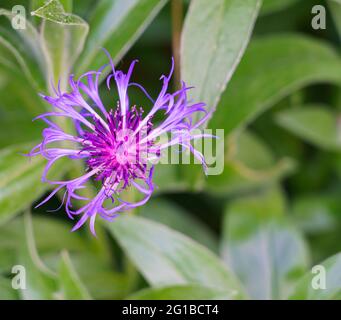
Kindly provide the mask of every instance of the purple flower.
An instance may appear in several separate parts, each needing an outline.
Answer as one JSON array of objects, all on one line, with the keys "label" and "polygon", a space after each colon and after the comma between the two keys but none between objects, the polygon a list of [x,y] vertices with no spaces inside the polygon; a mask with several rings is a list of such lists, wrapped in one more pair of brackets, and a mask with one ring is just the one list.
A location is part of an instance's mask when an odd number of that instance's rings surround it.
[{"label": "purple flower", "polygon": [[[39,116],[34,119],[42,119],[49,126],[44,129],[42,142],[32,149],[28,156],[42,155],[48,161],[42,176],[42,180],[56,187],[45,200],[40,203],[37,207],[45,203],[59,191],[64,190],[63,202],[67,214],[72,220],[76,216],[81,216],[71,231],[78,230],[89,218],[91,232],[95,234],[94,224],[97,214],[109,221],[113,220],[119,213],[142,205],[148,201],[155,189],[152,181],[155,159],[159,159],[163,150],[175,145],[179,145],[191,151],[201,162],[205,168],[204,156],[192,146],[191,141],[209,136],[202,134],[192,134],[192,130],[197,128],[207,120],[209,116],[204,103],[191,104],[187,99],[187,92],[190,88],[183,83],[180,89],[172,94],[167,92],[174,66],[173,60],[169,76],[162,75],[162,89],[154,101],[141,85],[130,81],[136,61],[131,63],[127,74],[115,69],[109,54],[107,53],[112,71],[105,81],[109,90],[113,82],[116,84],[118,96],[117,107],[109,110],[104,106],[100,97],[98,88],[99,78],[108,64],[96,71],[89,71],[75,81],[72,74],[69,79],[70,92],[61,92],[60,87],[55,92],[55,97],[41,95],[52,106],[52,110]],[[87,170],[84,175],[74,179],[61,181],[52,181],[47,178],[48,171],[55,162],[64,157],[74,160],[83,160],[86,164]],[[128,90],[132,86],[137,87],[145,94],[152,104],[150,111],[144,116],[142,108],[130,104]],[[100,184],[100,190],[92,200],[79,194],[85,187],[89,179],[98,180]],[[140,201],[133,203],[121,199],[120,195],[127,187],[136,189],[144,197]],[[56,123],[59,117],[71,119],[75,131],[67,133]],[[155,114],[160,111],[164,117],[163,121],[157,124],[153,122]],[[204,114],[198,122],[193,123],[192,116],[200,111]],[[159,142],[160,136],[170,133],[171,137],[168,141],[163,143]],[[73,209],[75,200],[84,202],[83,206],[77,209]]]}]

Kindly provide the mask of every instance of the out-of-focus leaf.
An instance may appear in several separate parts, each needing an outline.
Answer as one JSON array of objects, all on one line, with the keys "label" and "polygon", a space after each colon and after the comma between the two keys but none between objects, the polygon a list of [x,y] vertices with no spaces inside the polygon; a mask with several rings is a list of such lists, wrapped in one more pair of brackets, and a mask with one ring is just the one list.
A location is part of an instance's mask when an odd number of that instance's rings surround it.
[{"label": "out-of-focus leaf", "polygon": [[149,283],[154,286],[172,285],[179,284],[200,284],[206,286],[218,288],[225,291],[234,299],[243,298],[244,295],[238,282],[228,269],[222,264],[220,260],[207,249],[183,235],[162,225],[142,218],[132,217],[121,217],[115,222],[107,226],[130,258]]},{"label": "out-of-focus leaf", "polygon": [[331,14],[332,14],[335,25],[339,34],[340,39],[341,41],[341,1],[339,0],[328,0],[327,2],[330,9]]},{"label": "out-of-focus leaf", "polygon": [[281,1],[275,0],[263,0],[263,4],[261,9],[261,13],[264,14],[270,14],[276,12],[277,12],[291,6],[292,5],[298,2],[300,0],[279,0]]},{"label": "out-of-focus leaf", "polygon": [[221,290],[214,288],[207,287],[199,285],[195,285],[178,285],[156,288],[150,288],[142,290],[128,297],[128,299],[135,300],[212,300],[228,300],[232,298],[228,294]]},{"label": "out-of-focus leaf", "polygon": [[189,93],[192,101],[204,101],[207,105],[209,110],[213,111],[218,103],[221,94],[225,88],[240,60],[248,43],[261,3],[259,0],[212,0],[208,2],[205,0],[192,1],[185,20],[184,29],[182,36],[181,69],[183,80],[196,88]]},{"label": "out-of-focus leaf", "polygon": [[165,200],[158,199],[152,200],[142,207],[141,206],[140,215],[142,216],[165,225],[190,237],[194,240],[204,245],[214,252],[217,252],[218,246],[217,239],[211,230],[204,224],[177,205]]},{"label": "out-of-focus leaf", "polygon": [[[289,299],[298,300],[341,300],[341,253],[338,253],[319,264],[315,272],[310,271],[300,280],[290,296]],[[314,286],[323,284],[323,279],[325,275],[325,289],[317,288],[314,289],[313,284]],[[325,269],[321,273],[321,267]]]},{"label": "out-of-focus leaf", "polygon": [[303,230],[311,234],[331,231],[337,229],[337,221],[341,219],[341,207],[339,194],[327,194],[325,195],[316,193],[297,197],[293,202],[292,213],[297,225]]},{"label": "out-of-focus leaf", "polygon": [[234,269],[252,299],[278,299],[286,297],[299,277],[307,271],[308,261],[306,247],[302,237],[294,227],[287,220],[284,215],[284,206],[282,196],[276,189],[257,196],[238,200],[230,205],[226,212],[223,233],[222,251],[226,262]]},{"label": "out-of-focus leaf", "polygon": [[250,131],[246,131],[238,135],[231,136],[227,143],[226,149],[224,170],[222,174],[207,177],[204,189],[217,194],[233,193],[247,190],[275,181],[292,172],[295,167],[294,159],[288,158],[284,158],[277,160],[263,141]]},{"label": "out-of-focus leaf", "polygon": [[18,250],[18,254],[17,263],[25,267],[26,288],[20,290],[21,299],[30,300],[52,299],[55,297],[56,287],[56,277],[42,262],[39,256],[36,248],[32,225],[31,217],[29,213],[25,213],[25,217],[24,230],[21,230],[26,234],[25,242],[22,242],[20,247]]},{"label": "out-of-focus leaf", "polygon": [[178,165],[174,164],[160,164],[155,166],[154,177],[153,182],[158,188],[154,191],[158,193],[173,192],[180,192],[188,189],[188,185],[186,181],[181,177]]},{"label": "out-of-focus leaf", "polygon": [[[39,34],[32,24],[26,19],[25,25],[25,29],[15,29],[10,25],[6,28],[0,28],[0,50],[1,54],[0,63],[8,67],[9,66],[15,69],[18,68],[37,89],[43,89],[45,84],[44,74],[45,62],[44,56],[40,45]],[[10,11],[4,9],[0,9],[0,18],[3,16],[8,19],[8,24],[10,24],[15,14]]]},{"label": "out-of-focus leaf", "polygon": [[341,150],[341,140],[340,121],[339,116],[331,111],[328,107],[320,105],[307,105],[305,106],[299,107],[282,111],[276,114],[276,120],[279,125],[306,141],[326,150]]},{"label": "out-of-focus leaf", "polygon": [[85,286],[82,282],[73,265],[69,255],[67,251],[63,251],[61,255],[61,260],[58,277],[60,289],[62,295],[64,299],[71,300],[75,299],[78,300],[87,300],[91,299],[89,292]]},{"label": "out-of-focus leaf", "polygon": [[[43,158],[35,158],[31,159],[23,155],[33,144],[26,144],[22,145],[14,145],[1,150],[0,153],[0,224],[5,222],[18,212],[28,206],[42,194],[50,185],[41,182],[41,175],[44,167],[45,161]],[[69,167],[63,162],[57,163],[51,171],[51,178],[55,178],[62,175]]]},{"label": "out-of-focus leaf", "polygon": [[86,284],[86,286],[89,291],[91,296],[96,299],[122,299],[129,293],[130,287],[129,287],[131,279],[128,278],[128,275],[122,272],[118,272],[114,270],[111,264],[106,263],[97,256],[93,254],[83,252],[85,253],[75,253],[71,255],[72,261],[77,271],[82,282]]},{"label": "out-of-focus leaf", "polygon": [[18,299],[18,295],[17,290],[16,290],[12,288],[11,279],[6,278],[0,275],[0,300],[14,300]]},{"label": "out-of-focus leaf", "polygon": [[80,17],[70,13],[66,13],[60,1],[56,0],[51,0],[30,14],[44,19],[41,28],[42,45],[47,62],[49,78],[54,80],[55,87],[60,79],[61,83],[61,88],[65,88],[67,81],[67,75],[71,72],[71,68],[82,51],[89,27],[87,23]]},{"label": "out-of-focus leaf", "polygon": [[315,83],[326,83],[341,84],[341,60],[339,56],[333,49],[323,42],[304,36],[292,34],[269,36],[253,41],[246,52],[232,80],[223,95],[216,111],[209,124],[210,128],[221,128],[225,130],[225,135],[238,128],[244,127],[261,113],[289,94],[305,86]]},{"label": "out-of-focus leaf", "polygon": [[109,51],[115,62],[121,58],[132,45],[162,8],[167,1],[165,0],[103,0],[98,3],[89,20],[90,28],[90,32],[83,52],[77,64],[77,74],[85,73],[91,66],[91,70],[95,70],[108,62],[106,56],[100,52],[100,47],[105,48]]},{"label": "out-of-focus leaf", "polygon": [[[37,249],[42,256],[56,253],[66,249],[71,252],[84,252],[89,251],[88,243],[78,234],[70,232],[71,226],[59,220],[33,215],[32,220],[36,245]],[[22,231],[23,229],[23,221],[22,217],[18,217],[10,221],[0,227],[0,272],[4,271],[8,272],[14,264],[16,253],[25,241],[25,236]]]},{"label": "out-of-focus leaf", "polygon": [[32,122],[31,119],[44,110],[42,100],[38,95],[35,89],[20,72],[14,71],[0,65],[0,97],[0,117],[2,120],[0,134],[0,148],[15,144],[33,141],[39,139],[43,127],[42,123]]}]

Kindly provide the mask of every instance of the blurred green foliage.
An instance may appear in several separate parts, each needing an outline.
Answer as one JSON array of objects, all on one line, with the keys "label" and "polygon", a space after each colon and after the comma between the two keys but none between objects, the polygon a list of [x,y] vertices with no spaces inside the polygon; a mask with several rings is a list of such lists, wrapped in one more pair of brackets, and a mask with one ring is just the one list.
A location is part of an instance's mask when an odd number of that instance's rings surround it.
[{"label": "blurred green foliage", "polygon": [[[341,182],[341,89],[340,23],[341,19],[341,4],[339,0],[194,0],[181,2],[185,13],[181,43],[172,49],[172,19],[182,19],[171,12],[171,0],[50,0],[6,0],[1,2],[0,23],[0,299],[314,299],[341,299]],[[181,50],[181,77],[190,85],[195,85],[191,98],[206,102],[213,115],[207,125],[211,129],[225,129],[225,156],[224,171],[221,175],[204,177],[199,166],[156,166],[155,183],[158,187],[157,194],[142,208],[111,223],[97,224],[97,238],[92,237],[86,228],[70,234],[72,225],[63,212],[45,213],[61,204],[58,196],[41,208],[33,208],[49,187],[39,181],[45,164],[43,159],[29,159],[23,156],[41,137],[42,125],[30,120],[48,108],[36,94],[51,91],[51,84],[61,80],[62,89],[67,89],[67,76],[71,72],[77,75],[97,68],[107,61],[99,47],[105,47],[123,70],[134,57],[140,60],[134,80],[141,82],[154,96],[158,91],[160,74],[167,72],[174,50]],[[312,7],[321,3],[327,10],[327,30],[314,30],[311,25]],[[13,265],[23,265],[26,269],[26,290],[16,290],[11,286]],[[313,274],[310,268],[318,263],[326,268],[326,290],[312,289]],[[26,10],[26,26],[24,30],[12,28],[13,5],[22,4]],[[54,168],[53,176],[61,177],[84,169],[64,162]],[[101,96],[106,105],[111,106],[115,100],[101,84]],[[149,102],[138,92],[131,91],[131,95],[136,104],[144,106]]]}]

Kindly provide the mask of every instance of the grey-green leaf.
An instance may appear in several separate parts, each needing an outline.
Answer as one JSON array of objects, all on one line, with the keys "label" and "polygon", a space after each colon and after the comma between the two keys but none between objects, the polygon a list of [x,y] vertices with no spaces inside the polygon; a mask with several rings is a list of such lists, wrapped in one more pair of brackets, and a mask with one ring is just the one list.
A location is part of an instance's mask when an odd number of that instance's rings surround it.
[{"label": "grey-green leaf", "polygon": [[71,69],[74,63],[82,51],[89,27],[85,21],[77,15],[66,13],[60,1],[56,0],[51,0],[42,7],[31,13],[32,15],[44,19],[41,28],[42,46],[47,61],[49,78],[54,80],[55,87],[60,79],[61,83],[61,87],[62,89],[66,87],[68,73],[71,73]]},{"label": "grey-green leaf", "polygon": [[192,284],[190,285],[178,285],[153,288],[144,289],[128,297],[128,299],[135,300],[228,300],[231,298],[228,293],[218,289],[214,288],[207,287],[200,285],[196,285]]},{"label": "grey-green leaf", "polygon": [[261,4],[261,0],[213,0],[209,1],[203,0],[196,0],[191,2],[189,10],[186,16],[182,37],[181,60],[181,72],[183,80],[190,85],[195,87],[189,94],[194,101],[202,101],[207,104],[210,111],[213,111],[218,103],[220,96],[234,72],[242,56],[247,45]]},{"label": "grey-green leaf", "polygon": [[73,300],[71,299],[82,300],[87,300],[91,299],[90,294],[78,275],[76,270],[67,251],[63,251],[61,254],[61,260],[60,264],[58,277],[60,289],[62,295],[64,299]]},{"label": "grey-green leaf", "polygon": [[[41,175],[46,161],[42,158],[37,158],[31,159],[23,154],[29,151],[33,144],[25,144],[23,145],[13,145],[0,151],[0,224],[5,222],[21,210],[27,207],[42,194],[50,186],[46,183],[41,183]],[[56,164],[54,168],[52,168],[50,178],[60,177],[68,168],[63,161]]]},{"label": "grey-green leaf", "polygon": [[303,87],[316,83],[324,82],[341,85],[341,59],[334,49],[321,41],[304,36],[293,34],[268,36],[253,41],[246,52],[228,88],[224,93],[217,110],[209,123],[209,127],[225,129],[226,136],[237,128],[244,127],[264,111],[289,94]]},{"label": "grey-green leaf", "polygon": [[341,253],[339,253],[318,264],[299,281],[293,292],[288,299],[301,300],[341,300]]},{"label": "grey-green leaf", "polygon": [[[27,78],[30,83],[34,85],[36,89],[42,90],[45,86],[44,80],[45,60],[38,33],[34,26],[26,19],[24,29],[13,29],[11,25],[5,28],[1,28],[0,33],[0,51],[1,53],[0,64],[4,64],[7,66],[12,64],[15,67],[19,68]],[[15,15],[15,14],[10,11],[4,9],[0,9],[0,15],[5,17],[11,22]]]},{"label": "grey-green leaf", "polygon": [[212,231],[203,223],[184,209],[177,205],[168,201],[156,198],[158,199],[152,199],[145,205],[141,207],[140,214],[141,216],[166,225],[171,228],[180,232],[190,237],[196,241],[204,245],[212,251],[217,252],[218,246],[218,242],[216,237]]},{"label": "grey-green leaf", "polygon": [[276,181],[292,172],[295,167],[295,163],[293,159],[284,157],[281,159],[277,160],[272,152],[266,144],[256,135],[250,131],[246,130],[240,134],[231,136],[226,147],[225,162],[223,174],[210,176],[206,179],[204,189],[215,194],[221,194],[234,193],[249,190],[271,182]]},{"label": "grey-green leaf", "polygon": [[340,119],[338,115],[326,106],[318,105],[305,105],[282,111],[275,115],[276,120],[279,125],[306,141],[318,147],[328,150],[341,150],[341,144]]},{"label": "grey-green leaf", "polygon": [[160,286],[180,284],[200,284],[206,286],[215,287],[228,292],[236,299],[245,297],[238,282],[231,273],[214,254],[204,247],[183,235],[162,225],[142,218],[132,217],[121,217],[113,223],[108,225],[109,230],[111,231],[126,253],[146,279],[153,286]]},{"label": "grey-green leaf", "polygon": [[222,251],[226,261],[237,274],[252,299],[280,299],[286,297],[299,277],[306,272],[308,265],[308,256],[302,236],[284,216],[284,208],[283,197],[280,192],[274,189],[257,196],[238,200],[230,205],[226,211],[223,232]]},{"label": "grey-green leaf", "polygon": [[108,50],[115,62],[119,60],[123,56],[158,13],[168,0],[104,0],[99,2],[89,20],[90,28],[90,32],[83,52],[77,64],[77,74],[85,73],[91,65],[91,70],[95,70],[108,62],[107,57],[101,52],[101,48]]}]

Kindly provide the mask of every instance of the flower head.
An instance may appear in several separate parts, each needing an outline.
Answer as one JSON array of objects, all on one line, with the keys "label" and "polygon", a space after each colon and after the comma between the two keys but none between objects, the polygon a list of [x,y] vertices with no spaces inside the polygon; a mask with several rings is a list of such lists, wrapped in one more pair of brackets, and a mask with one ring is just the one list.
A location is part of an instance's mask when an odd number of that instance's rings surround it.
[{"label": "flower head", "polygon": [[[72,220],[76,216],[81,216],[72,230],[79,229],[89,218],[91,232],[95,234],[94,224],[97,215],[111,221],[120,213],[142,205],[148,201],[155,188],[152,181],[155,160],[161,157],[162,151],[174,145],[179,145],[189,150],[205,165],[203,155],[192,146],[191,141],[208,135],[194,135],[190,132],[206,121],[209,116],[203,103],[190,104],[187,98],[187,92],[190,88],[183,83],[180,89],[173,93],[167,93],[174,65],[173,59],[170,75],[161,77],[162,87],[156,99],[152,99],[142,85],[130,81],[136,61],[132,62],[127,73],[115,69],[113,62],[107,52],[112,71],[107,77],[106,82],[108,89],[115,83],[118,95],[117,105],[114,109],[105,108],[99,94],[99,79],[108,65],[104,66],[97,71],[90,71],[84,74],[77,80],[71,75],[69,79],[70,92],[61,92],[60,88],[54,89],[55,97],[41,95],[53,108],[35,119],[41,119],[49,126],[43,130],[43,140],[29,152],[30,156],[42,155],[48,161],[41,179],[56,187],[38,206],[44,204],[60,190],[64,190],[63,202],[67,214]],[[55,162],[64,157],[74,160],[81,160],[85,162],[87,170],[82,176],[70,180],[52,181],[47,178],[48,171]],[[128,88],[134,86],[139,88],[151,102],[151,107],[148,113],[144,114],[144,108],[130,104]],[[90,179],[98,180],[101,186],[96,196],[91,199],[80,194]],[[127,187],[136,189],[143,197],[139,202],[129,202],[121,199],[120,195]],[[63,117],[71,119],[74,128],[73,132],[65,132],[61,127],[58,120]],[[159,142],[160,136],[172,132],[171,139],[163,143]],[[155,114],[162,111],[164,119],[158,124],[154,122]],[[193,115],[199,112],[204,115],[198,122],[193,123]],[[75,200],[86,203],[78,209],[73,209]]]}]

